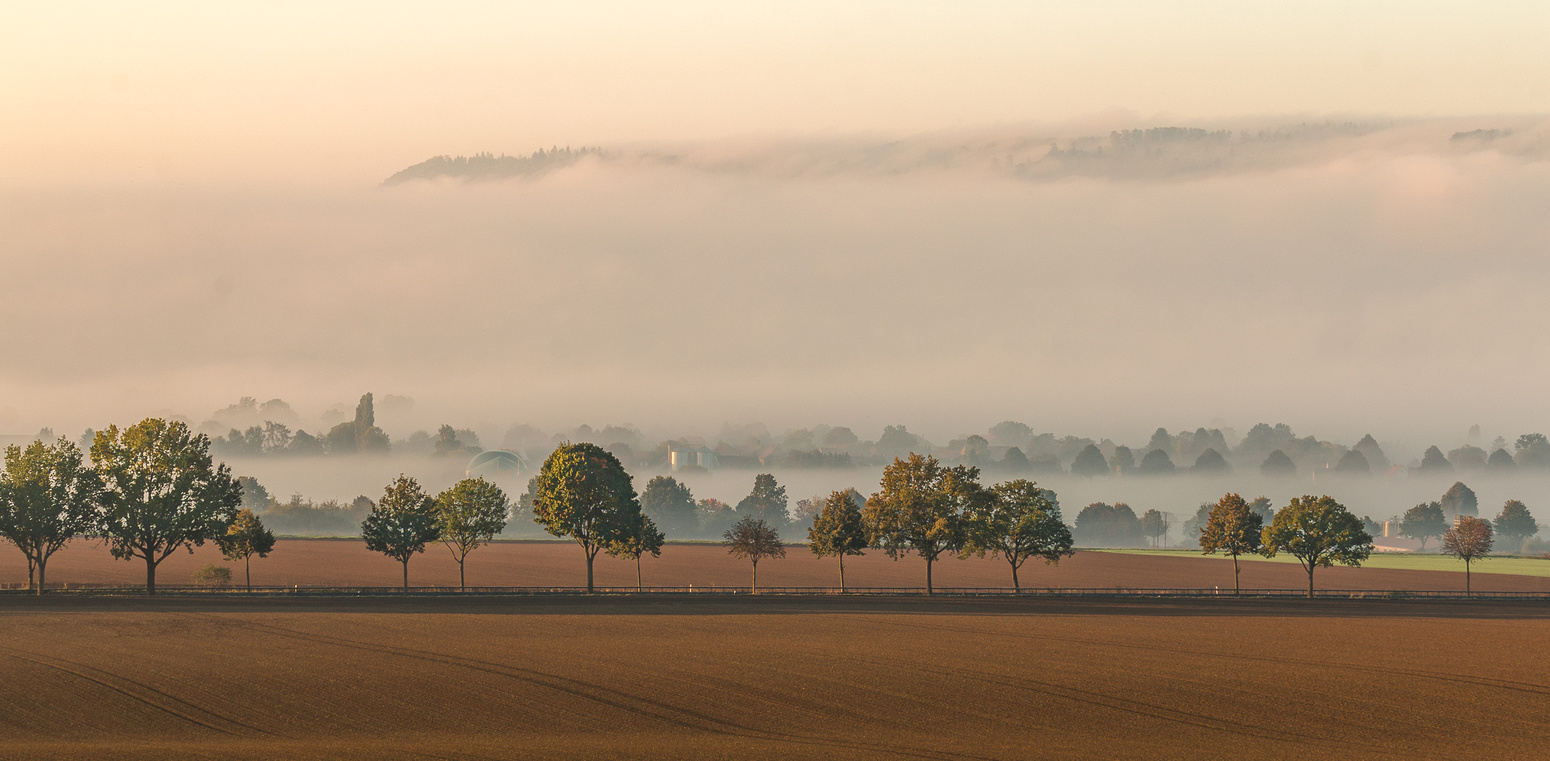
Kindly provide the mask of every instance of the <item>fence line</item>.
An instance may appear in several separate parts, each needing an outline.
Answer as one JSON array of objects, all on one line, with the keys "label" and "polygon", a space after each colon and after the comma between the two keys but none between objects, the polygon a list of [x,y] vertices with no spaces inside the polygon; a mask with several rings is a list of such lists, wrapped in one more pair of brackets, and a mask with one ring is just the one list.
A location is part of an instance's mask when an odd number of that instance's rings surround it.
[{"label": "fence line", "polygon": [[[588,596],[586,587],[568,586],[432,587],[366,586],[318,587],[301,585],[285,586],[226,587],[178,585],[157,587],[157,596],[227,598],[334,597],[491,597]],[[931,597],[1048,598],[1307,598],[1306,589],[1243,589],[1241,593],[1219,588],[1025,588],[1017,591],[1010,588],[937,587]],[[923,587],[810,587],[770,586],[751,591],[747,586],[597,586],[591,596],[670,596],[905,597],[927,597]],[[1363,590],[1329,589],[1315,591],[1314,598],[1337,599],[1429,599],[1550,600],[1550,591],[1485,592],[1466,593],[1452,590]],[[144,596],[144,586],[78,584],[46,590],[46,596]],[[0,597],[29,596],[33,593],[24,588],[0,590]]]}]

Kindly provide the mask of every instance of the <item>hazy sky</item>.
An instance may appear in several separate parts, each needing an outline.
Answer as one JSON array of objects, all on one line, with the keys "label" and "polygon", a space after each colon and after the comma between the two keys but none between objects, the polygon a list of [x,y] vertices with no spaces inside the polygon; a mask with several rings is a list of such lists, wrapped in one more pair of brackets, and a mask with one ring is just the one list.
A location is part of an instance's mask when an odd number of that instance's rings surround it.
[{"label": "hazy sky", "polygon": [[[1550,371],[1546,127],[1550,89],[1550,7],[1542,3],[778,3],[317,4],[3,4],[0,15],[0,433],[78,427],[170,409],[197,418],[241,395],[285,398],[310,415],[369,390],[418,398],[415,423],[717,426],[724,420],[851,424],[865,437],[896,421],[943,439],[1013,417],[1042,428],[1141,441],[1152,428],[1282,421],[1327,437],[1454,441],[1474,421],[1495,435],[1550,428],[1550,403],[1538,389]],[[1002,166],[1036,147],[1126,128],[1194,125],[1245,133],[1329,120],[1365,124],[1360,138],[1310,141],[1291,151],[1237,154],[1203,171],[1076,171],[1032,180]],[[377,187],[392,172],[436,154],[524,153],[549,145],[597,145],[630,155],[674,152],[682,165],[592,162],[532,181]],[[1512,130],[1505,142],[1462,146],[1449,135],[1476,128]]]}]

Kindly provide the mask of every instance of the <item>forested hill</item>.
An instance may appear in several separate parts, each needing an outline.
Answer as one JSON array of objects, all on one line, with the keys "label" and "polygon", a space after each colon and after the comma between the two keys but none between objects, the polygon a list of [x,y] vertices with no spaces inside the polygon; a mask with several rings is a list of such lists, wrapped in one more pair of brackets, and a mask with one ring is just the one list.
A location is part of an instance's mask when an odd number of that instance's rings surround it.
[{"label": "forested hill", "polygon": [[572,149],[568,147],[537,151],[527,156],[512,156],[481,153],[468,157],[437,156],[399,171],[385,180],[383,185],[393,185],[416,180],[431,180],[441,178],[455,178],[467,181],[504,179],[515,177],[536,177],[571,165],[589,155],[601,155],[598,148]]}]

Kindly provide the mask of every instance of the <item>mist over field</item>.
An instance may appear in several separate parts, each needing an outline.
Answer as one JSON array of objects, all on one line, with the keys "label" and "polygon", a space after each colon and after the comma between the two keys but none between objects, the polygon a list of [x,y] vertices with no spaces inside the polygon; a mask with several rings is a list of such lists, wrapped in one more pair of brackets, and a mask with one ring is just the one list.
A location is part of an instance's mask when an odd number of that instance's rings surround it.
[{"label": "mist over field", "polygon": [[1550,427],[1550,405],[1534,380],[1549,374],[1546,246],[1550,225],[1537,202],[1550,189],[1544,121],[1483,116],[1478,119],[1206,122],[1205,129],[1086,123],[880,138],[781,137],[612,146],[539,174],[468,182],[455,177],[393,184],[154,182],[6,186],[0,210],[8,272],[0,287],[8,362],[0,370],[0,432],[25,434],[47,425],[64,432],[157,414],[201,417],[241,395],[284,398],[311,421],[352,406],[362,388],[417,400],[382,423],[393,436],[447,422],[496,434],[514,421],[552,428],[623,421],[668,435],[711,434],[725,423],[761,421],[778,430],[824,423],[870,429],[898,423],[943,441],[1013,418],[1060,433],[1138,441],[1156,427],[1237,427],[1279,420],[1347,444],[1368,432],[1417,454],[1428,444],[1456,445],[1470,424],[1506,437]]}]

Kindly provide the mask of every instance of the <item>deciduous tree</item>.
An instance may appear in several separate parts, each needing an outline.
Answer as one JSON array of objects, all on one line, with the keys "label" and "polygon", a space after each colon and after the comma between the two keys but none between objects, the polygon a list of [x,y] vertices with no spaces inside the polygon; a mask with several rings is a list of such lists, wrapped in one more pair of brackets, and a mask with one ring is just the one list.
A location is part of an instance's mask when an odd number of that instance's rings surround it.
[{"label": "deciduous tree", "polygon": [[839,576],[841,591],[845,591],[844,557],[848,555],[861,555],[869,544],[860,506],[852,496],[853,491],[833,491],[823,503],[808,532],[809,548],[816,557],[837,556],[839,565]]},{"label": "deciduous tree", "polygon": [[933,593],[932,568],[939,555],[961,551],[966,539],[966,516],[970,506],[987,497],[978,482],[978,469],[961,466],[945,468],[934,457],[912,454],[906,459],[896,459],[884,469],[879,491],[869,498],[863,514],[870,544],[881,549],[890,557],[896,560],[913,551],[926,561],[926,587],[928,595]]},{"label": "deciduous tree", "polygon": [[1426,542],[1429,538],[1441,536],[1448,527],[1446,518],[1440,505],[1436,502],[1418,504],[1405,512],[1401,520],[1400,531],[1401,535],[1421,541],[1421,551],[1425,551]]},{"label": "deciduous tree", "polygon": [[1305,495],[1291,500],[1290,504],[1276,512],[1271,526],[1265,529],[1262,535],[1263,553],[1270,558],[1283,551],[1297,558],[1307,573],[1309,582],[1308,597],[1314,596],[1314,572],[1317,567],[1330,567],[1336,562],[1356,568],[1371,555],[1373,538],[1362,528],[1362,521],[1331,497]]},{"label": "deciduous tree", "polygon": [[773,526],[785,525],[788,519],[786,511],[788,501],[785,487],[778,484],[772,474],[758,474],[751,493],[739,502],[736,509],[740,514],[753,516]]},{"label": "deciduous tree", "polygon": [[629,560],[634,560],[637,566],[637,591],[643,590],[641,559],[643,555],[648,554],[660,558],[661,550],[665,543],[665,535],[659,530],[650,516],[642,513],[633,531],[624,539],[616,542],[605,550],[611,556]]},{"label": "deciduous tree", "polygon": [[1292,477],[1296,475],[1297,469],[1296,465],[1280,448],[1271,452],[1260,466],[1260,473],[1266,477],[1279,478]]},{"label": "deciduous tree", "polygon": [[1155,509],[1148,509],[1140,518],[1142,532],[1151,542],[1152,546],[1156,546],[1165,538],[1169,528],[1169,522],[1163,513]]},{"label": "deciduous tree", "polygon": [[1109,466],[1101,452],[1095,445],[1089,444],[1078,453],[1071,466],[1071,474],[1082,476],[1103,476],[1109,474]]},{"label": "deciduous tree", "polygon": [[435,498],[435,509],[439,522],[440,539],[448,547],[459,566],[460,590],[466,589],[465,563],[469,553],[490,541],[505,528],[510,510],[510,502],[504,490],[480,477],[462,480]]},{"label": "deciduous tree", "polygon": [[1229,493],[1217,501],[1208,515],[1206,523],[1201,532],[1199,542],[1204,554],[1225,553],[1233,559],[1235,595],[1241,591],[1239,580],[1239,556],[1258,552],[1262,545],[1263,520],[1241,496],[1235,493]]},{"label": "deciduous tree", "polygon": [[29,586],[34,586],[38,595],[44,594],[47,566],[48,559],[72,538],[87,533],[95,526],[101,497],[101,484],[95,472],[84,463],[80,449],[69,441],[61,439],[50,445],[37,440],[25,447],[10,446],[5,449],[4,473],[0,475],[0,534],[17,546],[28,560]]},{"label": "deciduous tree", "polygon": [[1494,528],[1496,533],[1519,545],[1528,537],[1538,534],[1539,526],[1523,502],[1514,499],[1506,502],[1495,520]]},{"label": "deciduous tree", "polygon": [[264,559],[273,549],[277,540],[252,510],[242,509],[236,515],[226,532],[215,540],[227,560],[244,562],[246,588],[251,591],[251,580],[250,559],[254,554]]},{"label": "deciduous tree", "polygon": [[544,463],[538,476],[533,501],[533,518],[551,535],[570,538],[582,548],[586,561],[588,594],[594,591],[594,561],[597,553],[630,538],[637,529],[641,508],[632,485],[632,479],[615,455],[591,443],[566,444],[557,448]]},{"label": "deciduous tree", "polygon": [[362,536],[368,550],[382,553],[402,563],[404,592],[408,590],[408,563],[412,556],[424,551],[426,545],[441,538],[441,522],[434,499],[425,493],[415,479],[401,475],[386,487],[382,498],[374,505],[361,525]]},{"label": "deciduous tree", "polygon": [[1450,518],[1458,516],[1478,516],[1478,501],[1475,492],[1462,482],[1456,482],[1442,497],[1439,502],[1445,516]]},{"label": "deciduous tree", "polygon": [[746,515],[724,533],[724,542],[729,554],[735,557],[750,559],[752,563],[751,591],[757,591],[757,566],[760,560],[766,558],[785,558],[786,550],[781,541],[777,530],[761,519]]},{"label": "deciduous tree", "polygon": [[1466,594],[1472,594],[1470,574],[1470,567],[1473,560],[1487,557],[1493,548],[1492,528],[1488,521],[1468,516],[1461,516],[1456,523],[1443,534],[1441,545],[1444,552],[1464,561],[1466,565]]},{"label": "deciduous tree", "polygon": [[639,496],[643,511],[659,525],[676,534],[688,533],[696,528],[698,521],[695,498],[689,486],[680,482],[673,477],[659,475],[649,480]]},{"label": "deciduous tree", "polygon": [[964,552],[983,556],[987,552],[998,555],[1009,563],[1015,590],[1020,591],[1019,570],[1028,558],[1038,557],[1047,564],[1057,564],[1061,558],[1072,556],[1073,541],[1070,529],[1062,522],[1058,505],[1049,497],[1050,493],[1031,481],[1019,479],[991,486],[988,499],[977,500],[969,507],[967,540]]},{"label": "deciduous tree", "polygon": [[120,559],[140,558],[146,563],[147,595],[154,595],[157,565],[179,549],[191,550],[224,534],[243,499],[242,488],[225,464],[214,464],[209,453],[210,442],[206,436],[192,434],[184,423],[150,418],[122,431],[114,425],[96,435],[90,454],[101,481],[103,507],[96,532],[104,538],[113,556]]}]

